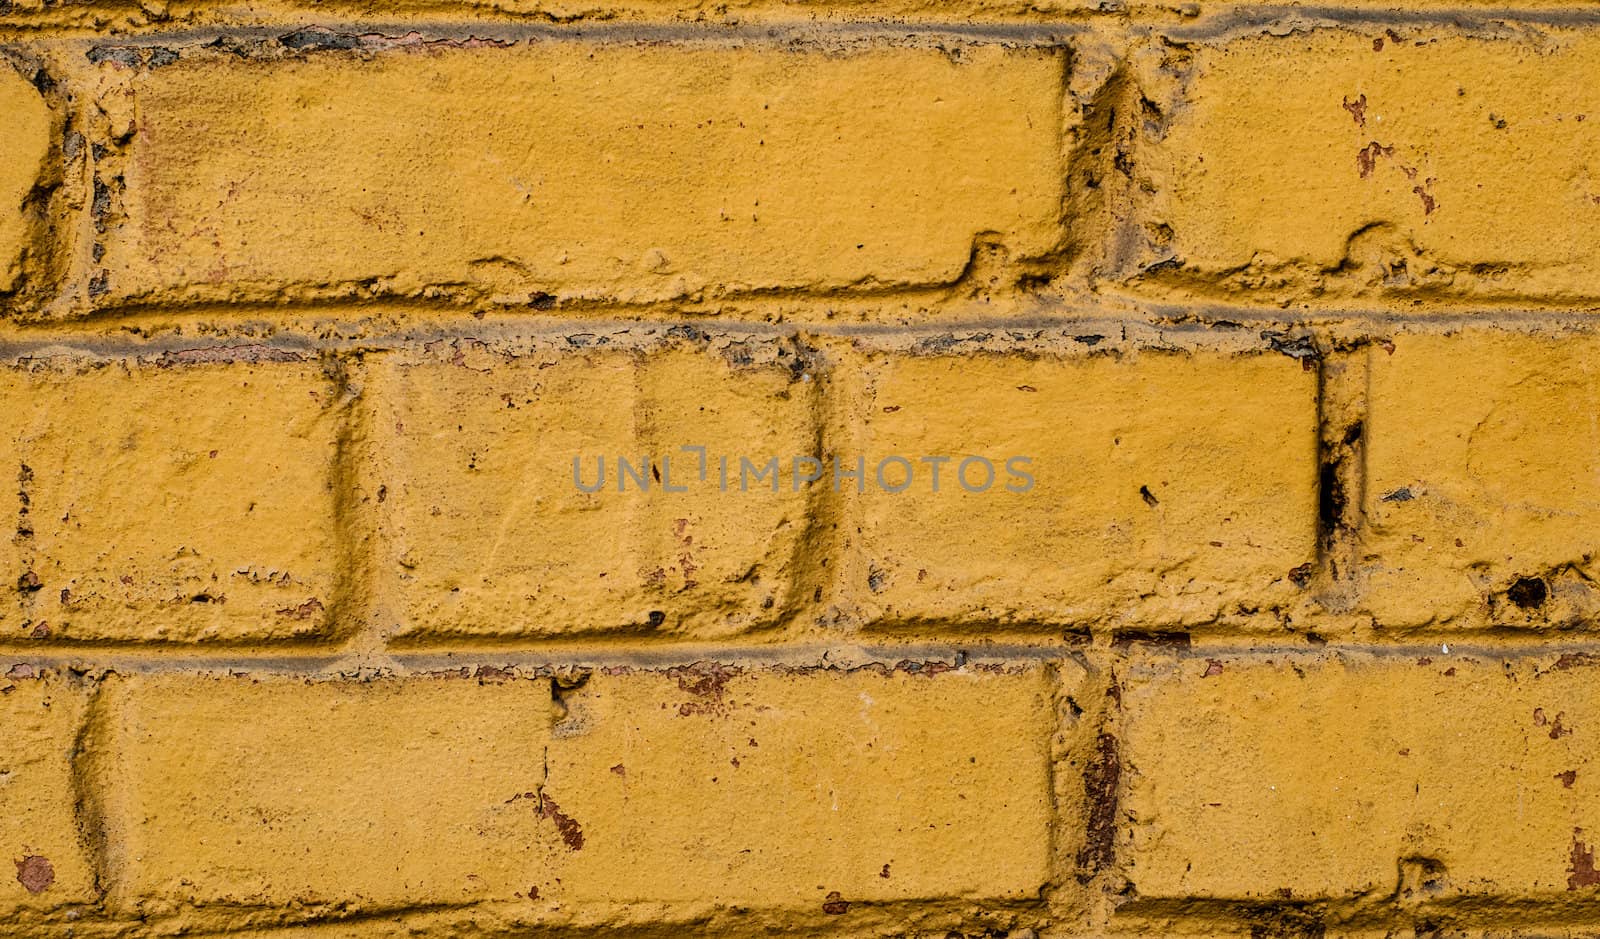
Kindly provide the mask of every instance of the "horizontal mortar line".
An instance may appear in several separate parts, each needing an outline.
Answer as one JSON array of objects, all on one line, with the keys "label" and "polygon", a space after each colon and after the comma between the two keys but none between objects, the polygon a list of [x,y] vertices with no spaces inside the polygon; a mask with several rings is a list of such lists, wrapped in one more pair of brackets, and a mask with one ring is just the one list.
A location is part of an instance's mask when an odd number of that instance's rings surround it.
[{"label": "horizontal mortar line", "polygon": [[717,644],[678,644],[659,647],[607,648],[596,646],[541,649],[524,645],[479,649],[424,649],[386,653],[351,653],[332,648],[325,654],[309,654],[302,649],[276,654],[258,648],[237,654],[154,647],[135,652],[122,649],[0,649],[0,670],[20,664],[40,669],[92,672],[103,670],[129,674],[174,672],[349,675],[360,676],[391,672],[397,675],[487,667],[523,670],[622,667],[656,670],[710,663],[753,668],[785,667],[853,669],[906,662],[977,666],[1072,664],[1091,672],[1103,672],[1107,666],[1135,661],[1142,667],[1160,669],[1225,657],[1233,660],[1359,658],[1404,660],[1427,657],[1437,666],[1460,660],[1521,661],[1555,659],[1563,655],[1590,658],[1600,665],[1600,641],[1548,643],[1531,636],[1526,641],[1501,644],[1474,638],[1427,643],[1357,644],[1296,645],[1245,643],[1235,646],[1171,646],[1154,643],[1075,645],[1038,643],[932,640],[895,645],[872,643],[790,643],[760,646]]},{"label": "horizontal mortar line", "polygon": [[[601,644],[535,647],[509,643],[478,648],[444,645],[393,650],[387,656],[397,660],[474,657],[484,659],[507,655],[544,657],[556,660],[604,659],[677,661],[720,656],[744,656],[753,661],[819,660],[825,655],[833,659],[847,655],[868,656],[867,661],[964,654],[972,662],[1014,659],[1072,659],[1082,661],[1130,656],[1200,660],[1220,655],[1250,657],[1293,655],[1303,657],[1340,654],[1405,657],[1416,656],[1480,656],[1496,658],[1534,658],[1567,654],[1600,656],[1600,638],[1554,642],[1535,629],[1523,633],[1458,637],[1450,635],[1410,635],[1389,641],[1328,641],[1324,644],[1288,642],[1240,633],[1213,636],[1188,632],[1193,641],[1186,645],[1163,643],[1161,631],[1140,634],[1140,638],[1122,639],[1112,632],[1100,633],[1095,641],[1063,640],[1044,635],[1033,641],[1013,637],[989,642],[980,635],[964,637],[937,636],[900,642],[781,642],[759,645],[666,642],[661,645],[626,648],[623,640],[610,647]],[[1173,629],[1170,635],[1185,635]]]},{"label": "horizontal mortar line", "polygon": [[[309,299],[279,303],[207,301],[166,305],[140,303],[24,322],[0,323],[0,340],[82,334],[84,330],[121,328],[150,330],[172,325],[203,323],[209,327],[272,330],[285,321],[315,322],[328,329],[344,324],[361,336],[362,322],[376,317],[398,322],[394,327],[378,326],[377,334],[456,334],[482,328],[485,323],[520,323],[566,332],[574,325],[601,324],[627,327],[669,325],[766,333],[799,328],[864,333],[952,326],[1045,327],[1088,319],[1136,321],[1159,325],[1211,320],[1247,324],[1338,325],[1469,321],[1489,315],[1514,319],[1586,318],[1600,314],[1600,297],[1542,301],[1537,298],[1487,299],[1426,297],[1433,307],[1407,310],[1402,303],[1331,303],[1306,309],[1244,299],[1231,301],[1210,297],[1169,299],[1115,287],[1099,292],[1077,289],[1062,295],[1041,294],[1006,300],[1016,312],[995,314],[992,304],[958,300],[950,293],[955,284],[879,292],[763,295],[759,294],[708,301],[655,301],[639,304],[584,300],[550,312],[438,299],[398,297]],[[924,311],[874,323],[855,319],[864,310],[925,303]],[[403,321],[410,317],[424,324],[414,329]]]},{"label": "horizontal mortar line", "polygon": [[1547,7],[1472,5],[1417,10],[1397,9],[1388,4],[1303,6],[1280,4],[1230,4],[1207,11],[1198,18],[1177,26],[1136,24],[1145,35],[1162,35],[1177,39],[1221,39],[1278,25],[1304,24],[1351,25],[1436,25],[1467,29],[1481,29],[1503,24],[1529,24],[1559,26],[1586,26],[1600,24],[1600,11],[1593,4],[1573,4],[1565,6]]},{"label": "horizontal mortar line", "polygon": [[1189,301],[1139,297],[1136,293],[1110,295],[1145,314],[1153,322],[1233,321],[1245,324],[1288,324],[1310,326],[1361,324],[1388,326],[1418,324],[1481,324],[1483,319],[1490,316],[1518,321],[1565,320],[1576,322],[1600,322],[1600,300],[1586,299],[1568,302],[1493,301],[1464,299],[1444,301],[1434,297],[1424,298],[1435,305],[1425,309],[1337,304],[1320,307],[1288,309],[1273,304],[1223,301],[1208,298]]},{"label": "horizontal mortar line", "polygon": [[[340,281],[323,293],[303,292],[293,297],[179,298],[162,301],[139,297],[112,301],[84,308],[77,307],[72,288],[66,287],[49,300],[13,312],[32,317],[29,327],[93,323],[136,326],[150,319],[228,315],[239,309],[284,311],[314,315],[346,315],[371,310],[420,315],[471,317],[547,315],[527,301],[510,301],[472,292],[424,296],[377,292],[367,295],[339,293],[353,282]],[[960,297],[964,279],[940,282],[896,284],[849,283],[826,286],[793,286],[739,289],[708,297],[697,295],[630,301],[613,298],[570,297],[553,306],[556,315],[578,318],[609,314],[644,322],[687,316],[715,318],[724,310],[738,310],[743,315],[783,317],[797,321],[829,321],[841,310],[919,304],[925,309],[985,309],[989,304]],[[1060,302],[1046,294],[1014,301],[1019,308],[1060,306]],[[282,290],[299,291],[303,284],[281,284]],[[448,291],[457,285],[433,285]]]},{"label": "horizontal mortar line", "polygon": [[976,665],[992,665],[1072,662],[1085,667],[1082,647],[1017,643],[987,645],[953,640],[910,643],[903,645],[798,643],[762,646],[732,646],[725,644],[701,644],[621,649],[587,648],[541,650],[525,646],[496,649],[419,650],[406,652],[350,654],[331,648],[327,654],[308,654],[300,649],[277,656],[257,649],[248,654],[231,655],[179,650],[150,649],[142,652],[0,649],[0,666],[27,665],[37,669],[108,670],[131,673],[173,672],[346,673],[392,671],[401,674],[489,666],[525,669],[631,667],[654,670],[709,662],[753,667],[779,666],[848,669],[874,665],[890,666],[905,661]]},{"label": "horizontal mortar line", "polygon": [[[1574,311],[1495,311],[1491,322],[1488,313],[1388,314],[1339,314],[1301,319],[1245,315],[1235,308],[1166,308],[1152,315],[1091,313],[1015,318],[1001,317],[934,319],[913,323],[758,322],[687,316],[669,320],[585,319],[542,317],[472,320],[458,324],[434,323],[422,328],[381,328],[333,338],[294,328],[295,315],[285,314],[288,325],[244,318],[236,324],[207,324],[242,331],[189,335],[159,335],[163,329],[192,325],[192,321],[172,320],[152,322],[147,329],[158,334],[148,340],[83,332],[93,321],[17,330],[0,328],[0,358],[41,357],[46,354],[157,355],[197,349],[259,347],[304,353],[397,349],[440,341],[473,340],[559,340],[578,335],[638,331],[640,339],[660,337],[673,329],[690,328],[709,337],[780,339],[800,337],[922,338],[973,332],[992,332],[996,339],[1029,342],[1033,337],[1008,338],[1005,333],[1059,332],[1061,337],[1101,335],[1107,343],[1153,344],[1162,335],[1190,338],[1256,338],[1252,331],[1271,327],[1329,331],[1406,332],[1453,332],[1463,328],[1543,327],[1582,331],[1600,329],[1600,315]],[[250,330],[271,325],[273,336],[251,335]],[[1129,326],[1149,335],[1119,335]],[[594,346],[572,346],[572,352],[593,351]]]},{"label": "horizontal mortar line", "polygon": [[107,337],[90,334],[66,332],[55,335],[7,335],[0,330],[0,358],[46,358],[54,354],[89,353],[110,356],[156,356],[196,350],[265,348],[280,352],[293,352],[313,356],[324,350],[333,351],[350,347],[350,341],[328,341],[309,334],[281,330],[271,337],[244,335],[172,335],[143,340],[121,336]]},{"label": "horizontal mortar line", "polygon": [[[805,324],[711,323],[693,320],[644,323],[624,321],[568,321],[537,323],[485,323],[418,330],[382,331],[369,335],[338,338],[314,337],[285,330],[270,338],[245,335],[159,336],[146,340],[67,333],[52,336],[0,337],[0,357],[17,358],[88,352],[100,354],[149,356],[221,348],[263,348],[314,355],[323,351],[379,351],[455,341],[558,341],[580,336],[605,336],[613,342],[667,338],[675,328],[691,327],[703,337],[737,340],[780,340],[800,337],[931,338],[964,333],[990,333],[1001,340],[1032,341],[1033,336],[1010,337],[1007,333],[1058,333],[1061,338],[1094,335],[1111,344],[1138,338],[1122,334],[1131,326],[1142,332],[1191,337],[1254,335],[1246,329],[1202,323],[1157,324],[1133,320],[1097,317],[1018,320],[964,320],[911,326],[855,324],[816,326]],[[573,353],[594,352],[599,346],[572,344]]]},{"label": "horizontal mortar line", "polygon": [[[1518,660],[1552,658],[1563,655],[1592,656],[1600,663],[1600,639],[1551,642],[1544,633],[1527,629],[1526,634],[1462,635],[1409,633],[1389,641],[1367,639],[1344,641],[1331,639],[1323,643],[1264,641],[1242,634],[1215,636],[1192,633],[1189,645],[1165,644],[1158,641],[1137,641],[1116,645],[1111,651],[1122,656],[1136,651],[1142,660],[1172,659],[1197,661],[1215,658],[1257,659],[1275,657],[1313,658],[1345,655],[1390,658],[1431,657],[1438,664],[1466,657],[1499,660]],[[1092,660],[1102,647],[1081,650]]]},{"label": "horizontal mortar line", "polygon": [[[1062,939],[1094,939],[1143,927],[1142,935],[1177,934],[1187,936],[1213,934],[1233,936],[1275,911],[1303,911],[1350,930],[1404,933],[1426,917],[1446,917],[1452,928],[1527,936],[1527,929],[1585,929],[1600,925],[1600,908],[1593,897],[1549,892],[1530,895],[1503,892],[1472,894],[1407,903],[1352,894],[1299,898],[1136,897],[1126,901],[1108,916],[1077,916],[1049,933]],[[717,904],[709,909],[695,904],[616,900],[601,905],[606,914],[596,923],[518,921],[527,906],[486,899],[478,902],[420,904],[326,914],[311,906],[290,924],[232,927],[197,926],[182,933],[205,939],[259,939],[302,928],[311,936],[333,935],[343,927],[391,919],[398,928],[408,922],[427,923],[418,935],[441,936],[439,916],[446,924],[465,916],[500,914],[512,923],[483,934],[513,939],[560,934],[578,939],[595,939],[613,934],[617,927],[604,924],[635,910],[650,916],[647,936],[663,928],[744,935],[776,932],[813,938],[870,934],[858,920],[847,931],[805,918],[815,910],[783,904]],[[973,902],[956,897],[851,902],[852,912],[895,917],[892,925],[900,927],[932,912],[969,913]],[[82,927],[182,923],[184,914],[133,918],[108,914],[76,919]],[[189,912],[238,915],[282,913],[283,907],[204,903]],[[1042,912],[1040,900],[992,899],[980,904],[984,912]],[[1068,891],[1056,886],[1050,893],[1059,897]],[[867,925],[886,925],[874,918]]]},{"label": "horizontal mortar line", "polygon": [[[206,41],[222,37],[271,40],[301,29],[323,29],[340,35],[371,36],[395,39],[415,34],[426,40],[505,39],[596,40],[614,42],[781,42],[787,45],[823,44],[831,40],[949,38],[1025,44],[1047,44],[1085,32],[1091,27],[1080,21],[965,23],[924,20],[847,20],[839,21],[789,20],[724,24],[627,22],[579,20],[568,23],[524,22],[511,19],[367,20],[307,10],[305,16],[287,16],[282,23],[231,26],[217,25],[183,29],[143,31],[110,37],[87,33],[63,36],[52,41],[90,46],[133,47]],[[41,38],[36,31],[26,35]]]},{"label": "horizontal mortar line", "polygon": [[1175,919],[1193,924],[1212,923],[1236,927],[1259,921],[1260,914],[1275,911],[1304,911],[1349,931],[1383,930],[1385,935],[1394,935],[1396,930],[1407,931],[1415,924],[1435,917],[1449,921],[1451,930],[1480,930],[1496,936],[1503,929],[1510,935],[1529,935],[1528,929],[1586,929],[1600,924],[1600,897],[1547,890],[1530,894],[1509,891],[1472,893],[1402,903],[1393,896],[1377,896],[1354,893],[1288,898],[1231,898],[1198,896],[1126,897],[1117,908],[1113,920],[1131,924],[1154,921],[1166,924]]},{"label": "horizontal mortar line", "polygon": [[1176,917],[1197,923],[1212,919],[1228,921],[1265,911],[1298,909],[1327,916],[1327,921],[1355,930],[1384,929],[1438,916],[1447,917],[1452,927],[1471,929],[1506,928],[1514,935],[1527,935],[1527,928],[1582,928],[1595,924],[1600,913],[1600,895],[1547,888],[1531,892],[1495,891],[1426,898],[1407,903],[1398,901],[1395,896],[1354,893],[1284,898],[1265,895],[1258,897],[1176,896],[1153,897],[1132,895],[1118,907],[1113,917],[1133,924],[1152,919],[1167,920]]},{"label": "horizontal mortar line", "polygon": [[[247,338],[209,337],[205,343],[161,339],[142,344],[97,341],[92,337],[55,341],[24,341],[0,340],[0,359],[48,358],[52,355],[84,354],[111,357],[150,357],[196,350],[263,348],[314,356],[320,353],[399,351],[440,342],[475,341],[485,342],[558,341],[570,336],[603,335],[611,340],[605,345],[573,345],[563,352],[579,355],[612,348],[629,348],[614,330],[592,326],[588,328],[535,331],[525,329],[440,331],[413,335],[387,335],[368,338],[298,342],[261,341]],[[700,329],[705,338],[735,341],[771,341],[804,338],[886,338],[927,339],[971,333],[992,333],[988,340],[1023,345],[1032,342],[1088,336],[1101,336],[1091,350],[1103,341],[1108,348],[1125,342],[1160,348],[1160,335],[1188,339],[1246,339],[1253,345],[1260,345],[1259,336],[1226,327],[1190,324],[1162,327],[1097,320],[1046,324],[953,324],[947,328],[862,330],[819,330],[807,328],[781,328],[770,330]],[[665,329],[628,337],[641,342],[669,338]],[[1123,328],[1132,324],[1150,332],[1149,336],[1122,335]],[[1007,337],[1006,332],[1042,334]]]},{"label": "horizontal mortar line", "polygon": [[920,301],[905,296],[759,297],[708,304],[668,302],[655,306],[603,303],[576,304],[549,312],[510,307],[476,308],[470,305],[399,298],[317,301],[275,304],[210,302],[188,306],[110,308],[85,314],[0,322],[0,341],[48,340],[58,336],[81,336],[91,330],[118,330],[126,337],[174,326],[202,324],[212,330],[262,331],[262,339],[282,333],[282,323],[317,324],[319,334],[345,327],[352,338],[374,335],[445,335],[481,330],[495,324],[510,324],[553,332],[568,332],[586,326],[625,328],[684,326],[700,329],[777,333],[802,328],[863,332],[939,328],[946,325],[1041,326],[1092,319],[1105,320],[1144,317],[1139,300],[1114,294],[1029,297],[1008,303],[1011,313],[997,313],[989,303],[951,303],[944,287],[926,294],[927,312],[863,322],[857,317],[863,311]]},{"label": "horizontal mortar line", "polygon": [[0,43],[58,42],[121,46],[208,40],[222,35],[274,39],[285,31],[314,27],[398,36],[420,33],[446,40],[460,38],[586,38],[604,41],[721,41],[776,40],[801,44],[860,38],[949,38],[1029,44],[1049,43],[1091,32],[1109,37],[1163,35],[1178,39],[1221,39],[1278,25],[1437,25],[1478,30],[1504,24],[1583,26],[1600,24],[1600,9],[1580,3],[1553,7],[1461,6],[1407,11],[1374,4],[1302,6],[1279,4],[1225,4],[1204,10],[1197,16],[1182,15],[1167,5],[1141,4],[1130,10],[1070,9],[1045,22],[1002,12],[980,14],[994,17],[991,21],[958,23],[923,19],[851,19],[823,22],[797,18],[764,19],[762,9],[745,11],[749,21],[721,25],[649,22],[646,18],[619,21],[554,18],[547,11],[524,14],[462,6],[456,8],[420,11],[412,21],[370,20],[335,12],[287,9],[273,12],[269,24],[212,25],[182,29],[133,26],[134,31],[109,38],[90,27],[46,21],[30,24],[14,13],[12,23],[0,22]]},{"label": "horizontal mortar line", "polygon": [[[101,323],[91,319],[16,328],[0,326],[0,347],[46,347],[92,340],[106,347],[148,348],[158,343],[178,349],[215,346],[219,341],[312,349],[337,345],[388,340],[406,342],[477,337],[481,335],[562,337],[597,331],[649,330],[655,332],[687,328],[710,334],[790,336],[800,332],[864,335],[907,333],[935,334],[956,329],[1011,330],[1073,328],[1088,325],[1160,325],[1149,319],[1114,309],[1096,310],[1087,306],[1080,311],[1022,317],[995,316],[948,318],[924,318],[915,322],[766,321],[686,315],[669,318],[572,317],[555,314],[498,314],[431,321],[424,324],[373,325],[364,329],[360,319],[317,316],[314,310],[301,314],[292,310],[276,313],[272,319],[254,318],[254,312],[225,314],[240,317],[233,323],[194,317],[165,317],[148,321],[143,329],[150,333],[202,322],[219,331],[237,329],[224,336],[215,333],[178,335],[141,339],[124,333],[105,337],[89,331]],[[345,336],[310,335],[293,327],[338,325],[340,320],[352,330]],[[1199,326],[1210,329],[1210,324],[1175,323],[1173,328]],[[271,329],[272,335],[252,335],[254,330]]]},{"label": "horizontal mortar line", "polygon": [[[140,935],[177,935],[207,939],[258,939],[302,929],[307,937],[345,936],[347,927],[390,920],[394,927],[382,935],[458,936],[466,935],[512,939],[553,936],[592,939],[615,936],[661,936],[665,927],[678,935],[766,935],[780,933],[805,939],[881,934],[931,915],[968,916],[975,901],[962,895],[908,897],[849,901],[853,916],[844,931],[812,902],[789,899],[742,901],[709,900],[591,899],[576,905],[556,903],[546,914],[546,905],[489,898],[475,900],[402,903],[351,907],[337,900],[290,904],[296,914],[281,922],[286,904],[238,902],[197,902],[141,915],[119,910],[68,919],[93,936],[93,927],[150,925],[154,930]],[[993,896],[980,901],[987,913],[1034,914],[1044,912],[1049,898]],[[22,922],[35,929],[62,921],[53,918]],[[218,917],[244,917],[244,924],[216,925]],[[481,916],[489,919],[489,927],[462,918]],[[422,924],[414,934],[403,929],[408,921]],[[268,918],[259,925],[247,919],[258,914]],[[631,929],[616,923],[645,923]],[[77,934],[71,930],[51,936]]]},{"label": "horizontal mortar line", "polygon": [[1443,25],[1469,29],[1512,23],[1583,26],[1600,23],[1600,10],[1578,2],[1560,6],[1463,6],[1408,11],[1377,4],[1303,6],[1273,3],[1215,5],[1194,16],[1180,13],[1174,4],[1141,4],[1114,10],[1089,8],[1056,12],[1048,22],[1004,12],[979,11],[990,21],[957,23],[925,19],[850,19],[824,22],[794,17],[766,19],[761,8],[742,11],[749,21],[722,25],[649,22],[673,14],[623,8],[623,14],[641,17],[624,21],[557,17],[545,10],[525,14],[460,5],[440,10],[419,10],[414,20],[373,20],[326,11],[284,9],[271,13],[279,22],[169,29],[131,27],[136,31],[108,39],[89,27],[44,21],[30,26],[22,15],[13,14],[13,23],[0,22],[0,41],[23,43],[61,32],[57,40],[109,45],[144,45],[152,42],[208,39],[223,35],[275,38],[281,31],[312,26],[372,31],[393,30],[398,35],[424,31],[442,38],[484,37],[485,28],[507,38],[564,38],[579,36],[626,41],[695,40],[715,36],[737,39],[825,39],[891,35],[956,37],[988,41],[1035,42],[1087,32],[1160,34],[1179,39],[1227,38],[1228,34],[1287,24],[1372,25]]}]

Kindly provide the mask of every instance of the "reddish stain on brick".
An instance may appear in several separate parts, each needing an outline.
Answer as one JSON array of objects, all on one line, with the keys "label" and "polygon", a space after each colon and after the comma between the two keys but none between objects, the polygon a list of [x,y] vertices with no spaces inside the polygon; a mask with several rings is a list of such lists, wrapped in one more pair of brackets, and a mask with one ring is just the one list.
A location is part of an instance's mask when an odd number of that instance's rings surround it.
[{"label": "reddish stain on brick", "polygon": [[55,873],[52,864],[46,857],[35,855],[28,855],[14,862],[17,869],[16,879],[32,894],[38,894],[49,888],[54,883]]},{"label": "reddish stain on brick", "polygon": [[1600,873],[1594,866],[1594,852],[1580,839],[1582,828],[1574,828],[1569,865],[1568,890],[1575,890],[1581,887],[1600,886]]},{"label": "reddish stain on brick", "polygon": [[565,845],[572,851],[579,851],[584,847],[585,839],[581,826],[576,820],[563,813],[555,801],[546,794],[540,794],[539,799],[539,811],[540,817],[553,821]]}]

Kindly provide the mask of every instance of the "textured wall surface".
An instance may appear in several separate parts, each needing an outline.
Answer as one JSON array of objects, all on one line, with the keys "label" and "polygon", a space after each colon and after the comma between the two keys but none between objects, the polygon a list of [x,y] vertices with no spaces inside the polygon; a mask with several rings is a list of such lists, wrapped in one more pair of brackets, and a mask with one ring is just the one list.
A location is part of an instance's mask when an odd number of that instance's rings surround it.
[{"label": "textured wall surface", "polygon": [[1600,936],[1600,331],[1600,9],[1580,5],[1354,0],[1328,7],[1130,0],[303,0],[0,0],[0,478],[10,481],[0,564],[0,928],[3,937],[318,939],[582,936],[1389,937]]}]

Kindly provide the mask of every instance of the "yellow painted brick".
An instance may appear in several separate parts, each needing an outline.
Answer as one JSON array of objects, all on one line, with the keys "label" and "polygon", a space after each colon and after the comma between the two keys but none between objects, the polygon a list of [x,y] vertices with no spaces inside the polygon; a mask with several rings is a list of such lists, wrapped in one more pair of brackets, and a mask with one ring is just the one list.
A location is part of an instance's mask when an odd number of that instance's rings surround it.
[{"label": "yellow painted brick", "polygon": [[52,121],[50,110],[36,89],[6,63],[0,63],[0,294],[17,288],[32,223],[23,203],[40,178],[49,149]]},{"label": "yellow painted brick", "polygon": [[113,901],[119,909],[158,909],[189,903],[376,909],[513,899],[562,847],[556,827],[523,794],[539,788],[551,712],[549,681],[516,679],[494,684],[448,678],[317,682],[285,678],[154,676],[128,679],[107,690],[112,708],[103,769],[107,823],[115,845]]},{"label": "yellow painted brick", "polygon": [[[1585,614],[1600,603],[1587,584],[1593,575],[1594,531],[1600,524],[1600,392],[1600,346],[1592,335],[1535,336],[1489,331],[1471,331],[1449,336],[1403,335],[1371,350],[1364,519],[1360,540],[1369,607],[1380,624],[1406,626],[1453,619],[1515,621],[1532,612],[1565,616]],[[1521,577],[1539,579],[1515,595],[1529,611],[1502,597]]]},{"label": "yellow painted brick", "polygon": [[1430,288],[1505,294],[1570,292],[1593,296],[1600,288],[1600,249],[1591,235],[1600,215],[1600,97],[1592,77],[1600,64],[1600,39],[1590,31],[1552,30],[1495,39],[1471,38],[1435,29],[1392,30],[1376,26],[1318,30],[1199,46],[1144,69],[1149,94],[1168,95],[1163,135],[1148,140],[1136,161],[1143,183],[1157,191],[1142,230],[1152,239],[1143,263],[1175,255],[1193,274],[1239,274],[1231,283],[1276,290],[1278,269],[1314,290],[1348,281],[1357,289]]},{"label": "yellow painted brick", "polygon": [[1051,673],[1038,666],[1024,670],[747,672],[705,665],[668,672],[599,674],[553,708],[548,680],[428,677],[320,682],[283,678],[155,676],[119,680],[108,694],[108,728],[99,759],[112,852],[114,910],[158,913],[181,904],[294,906],[305,915],[503,901],[509,914],[528,921],[611,921],[633,907],[677,917],[733,906],[825,912],[822,905],[950,898],[1033,901],[1050,878],[1050,741],[1056,729]]},{"label": "yellow painted brick", "polygon": [[16,911],[36,911],[96,901],[92,868],[84,851],[75,814],[76,791],[71,763],[77,737],[85,717],[88,688],[57,677],[40,677],[31,667],[8,664],[0,678],[0,838],[0,922]]},{"label": "yellow painted brick", "polygon": [[[406,624],[399,633],[409,637],[561,635],[632,628],[724,634],[772,623],[789,607],[806,526],[808,492],[794,492],[786,470],[780,490],[721,491],[716,465],[699,481],[699,454],[682,452],[683,446],[706,446],[710,462],[720,454],[761,460],[814,452],[814,383],[779,360],[737,365],[729,352],[603,350],[518,356],[481,352],[454,362],[422,357],[393,362],[384,373],[385,413],[379,418],[389,559],[400,578]],[[619,455],[644,474],[646,456],[658,472],[666,459],[666,478],[641,493],[630,478],[621,492],[615,460]],[[582,493],[573,481],[576,457],[586,487],[598,482],[596,460],[606,461],[605,488]],[[663,492],[665,482],[690,491]]]},{"label": "yellow painted brick", "polygon": [[[1130,624],[1199,622],[1294,593],[1289,573],[1314,558],[1316,497],[1316,375],[1284,355],[1145,353],[1129,356],[1070,357],[1002,355],[870,356],[863,366],[867,394],[859,448],[868,461],[860,532],[847,587],[882,622],[1042,625],[1120,618]],[[894,494],[879,488],[873,464],[893,453],[912,461],[917,471],[911,489]],[[967,492],[953,478],[966,456],[984,456],[996,466],[996,483],[986,492]],[[1031,456],[1032,490],[1011,493],[1004,460]],[[940,493],[932,493],[932,468],[920,459],[939,454],[956,458],[943,466]],[[972,486],[984,480],[982,466],[970,468]],[[885,479],[897,486],[901,471],[889,466]]]},{"label": "yellow painted brick", "polygon": [[1017,255],[1053,250],[1060,234],[1062,179],[1059,147],[1062,52],[963,47],[960,57],[939,50],[875,46],[843,53],[762,48],[537,41],[498,47],[425,48],[254,61],[188,47],[179,63],[133,77],[139,127],[128,151],[126,225],[109,237],[104,264],[114,296],[229,296],[367,283],[398,294],[463,283],[519,303],[535,292],[647,299],[710,291],[946,282],[963,272],[978,233],[997,233]]},{"label": "yellow painted brick", "polygon": [[[342,580],[335,525],[334,461],[343,412],[339,391],[313,362],[219,362],[208,364],[68,363],[0,370],[0,397],[12,417],[0,442],[0,467],[19,495],[15,532],[0,548],[12,597],[3,612],[10,638],[182,640],[288,638],[322,631]],[[195,352],[197,356],[246,357],[248,352]]]},{"label": "yellow painted brick", "polygon": [[1564,897],[1591,899],[1600,883],[1591,855],[1600,839],[1600,805],[1594,739],[1600,728],[1594,660],[1576,655],[1502,659],[1431,652],[1424,657],[1351,653],[1172,659],[1137,664],[1124,671],[1122,734],[1125,827],[1119,840],[1124,872],[1140,898],[1305,899],[1369,894],[1415,901],[1465,895],[1514,897],[1554,904]]},{"label": "yellow painted brick", "polygon": [[598,674],[566,698],[568,711],[550,748],[548,791],[583,829],[583,850],[570,852],[539,881],[540,894],[582,904],[651,901],[820,911],[829,902],[862,903],[954,897],[992,901],[1033,899],[1050,879],[1051,797],[1049,745],[1055,729],[1050,673],[1038,667],[1007,673],[973,670],[912,673],[902,670],[743,671],[707,665],[670,673]]}]

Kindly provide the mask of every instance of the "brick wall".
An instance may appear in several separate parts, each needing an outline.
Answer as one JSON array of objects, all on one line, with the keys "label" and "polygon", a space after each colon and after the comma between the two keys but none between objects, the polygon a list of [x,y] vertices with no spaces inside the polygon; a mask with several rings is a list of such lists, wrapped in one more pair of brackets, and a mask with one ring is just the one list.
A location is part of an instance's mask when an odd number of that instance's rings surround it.
[{"label": "brick wall", "polygon": [[1245,6],[1206,3],[437,0],[397,5],[189,0],[0,0],[0,461],[15,532],[0,541],[0,855],[0,935],[25,937],[750,936],[1589,936],[1600,934],[1600,642],[1600,331],[1600,15],[1576,4]]}]

